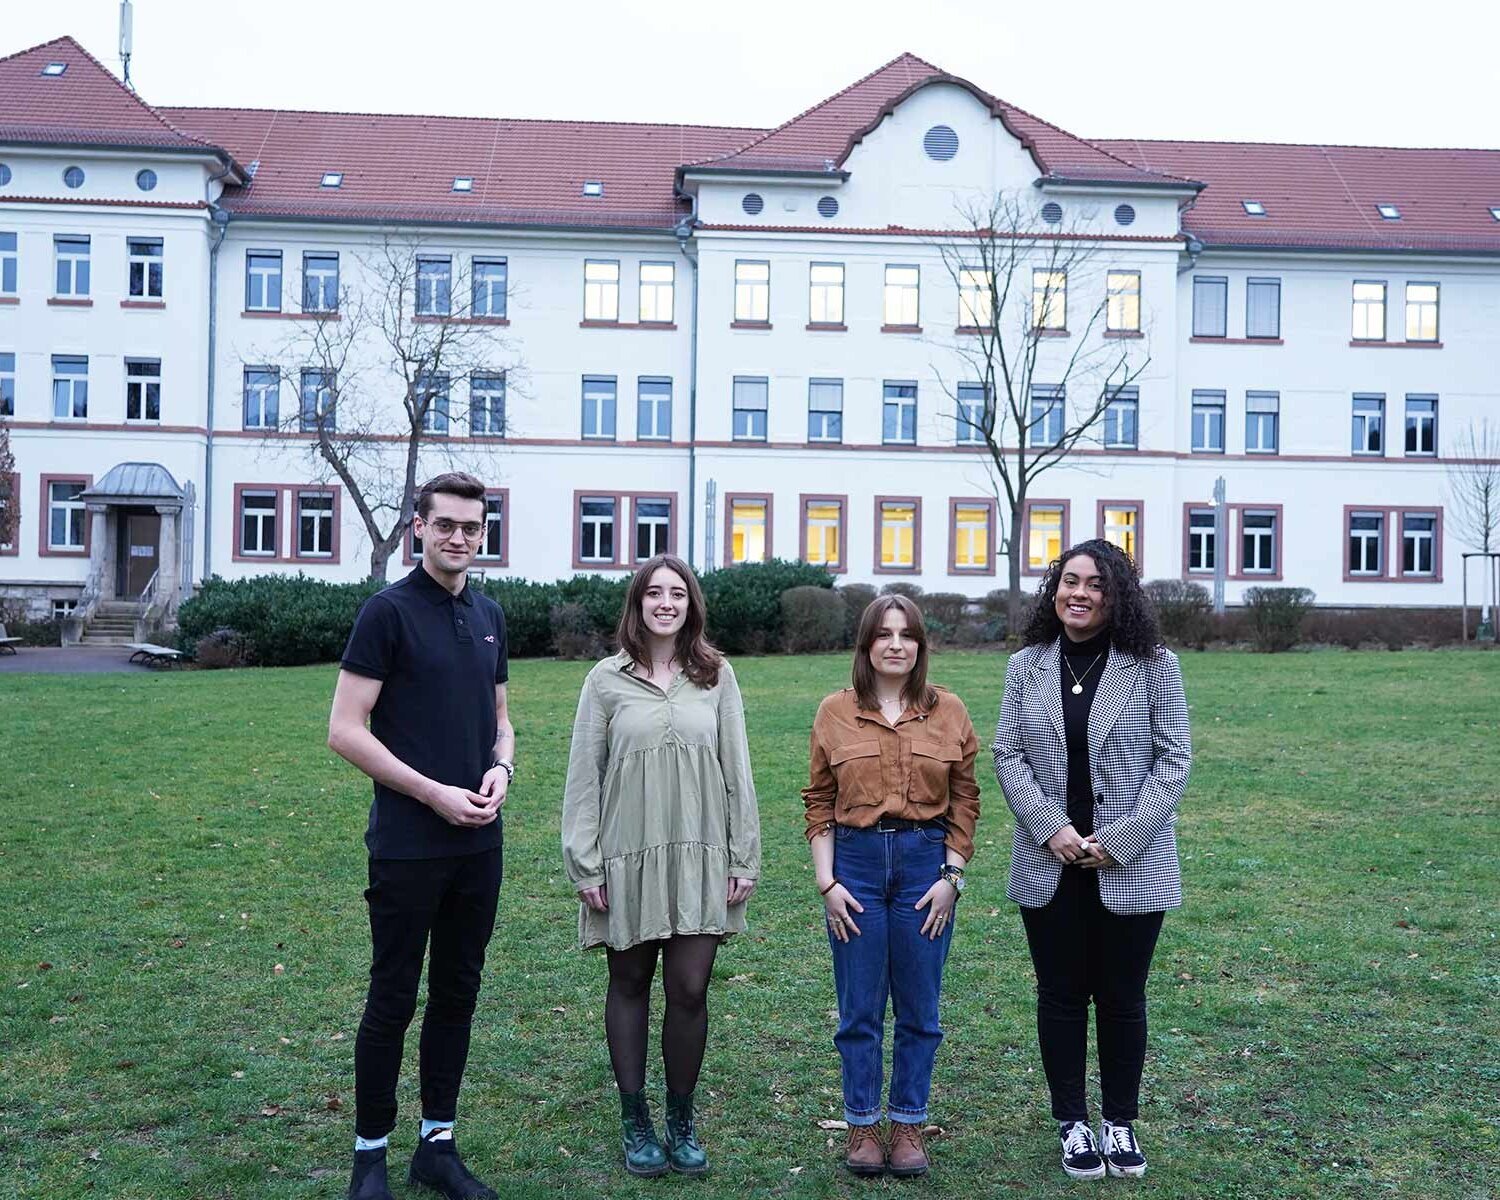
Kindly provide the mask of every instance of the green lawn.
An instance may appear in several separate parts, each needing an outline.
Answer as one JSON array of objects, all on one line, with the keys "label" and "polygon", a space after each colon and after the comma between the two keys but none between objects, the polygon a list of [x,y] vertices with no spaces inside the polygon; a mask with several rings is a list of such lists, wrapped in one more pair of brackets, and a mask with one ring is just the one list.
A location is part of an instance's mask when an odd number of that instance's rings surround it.
[{"label": "green lawn", "polygon": [[[3,676],[7,731],[0,749],[0,1196],[136,1199],[342,1196],[352,1132],[352,1051],[367,962],[362,840],[369,786],[322,744],[333,669],[79,677]],[[1500,795],[1500,653],[1193,654],[1184,663],[1198,756],[1179,824],[1188,904],[1166,921],[1151,985],[1153,1031],[1141,1129],[1153,1166],[1138,1190],[1155,1196],[1490,1197],[1500,1190],[1497,829]],[[717,968],[700,1125],[715,1168],[709,1181],[629,1181],[618,1167],[616,1106],[601,1029],[603,958],[574,951],[574,902],[559,863],[558,812],[572,710],[586,664],[518,662],[511,685],[521,766],[507,811],[507,874],[464,1094],[460,1136],[473,1167],[509,1197],[676,1195],[1078,1196],[1061,1178],[1035,1045],[1030,969],[1017,912],[1003,897],[1011,816],[987,771],[979,844],[948,973],[933,1119],[944,1128],[928,1181],[858,1183],[845,1177],[817,1121],[840,1116],[831,973],[799,819],[808,727],[819,697],[845,680],[846,657],[741,661],[767,853],[748,935],[729,943]],[[997,708],[1003,663],[992,655],[945,654],[933,673],[967,700],[985,743]],[[405,1164],[418,1109],[408,1081],[392,1158]]]}]

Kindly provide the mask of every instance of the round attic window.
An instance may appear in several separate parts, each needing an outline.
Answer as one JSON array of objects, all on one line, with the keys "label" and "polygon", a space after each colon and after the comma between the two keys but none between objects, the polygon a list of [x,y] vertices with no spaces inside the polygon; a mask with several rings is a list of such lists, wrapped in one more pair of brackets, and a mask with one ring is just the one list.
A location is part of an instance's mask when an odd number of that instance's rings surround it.
[{"label": "round attic window", "polygon": [[75,189],[81,186],[85,180],[85,174],[82,168],[77,166],[70,166],[63,172],[63,181],[68,188]]},{"label": "round attic window", "polygon": [[764,206],[764,200],[760,194],[751,192],[745,195],[742,200],[742,209],[748,215],[754,216],[762,213]]},{"label": "round attic window", "polygon": [[143,169],[136,174],[136,182],[139,189],[145,192],[150,192],[156,188],[158,180],[156,173],[150,169]]},{"label": "round attic window", "polygon": [[957,133],[950,127],[945,125],[936,125],[929,129],[923,138],[923,146],[927,156],[936,161],[948,161],[955,158],[959,144]]},{"label": "round attic window", "polygon": [[1136,220],[1136,211],[1132,205],[1121,203],[1114,211],[1114,218],[1119,226],[1130,226]]},{"label": "round attic window", "polygon": [[6,186],[12,180],[12,170],[6,163],[0,163],[0,187]]},{"label": "round attic window", "polygon": [[1056,202],[1048,202],[1041,208],[1041,214],[1044,221],[1049,224],[1060,224],[1063,218],[1063,211],[1061,205]]},{"label": "round attic window", "polygon": [[822,196],[817,203],[817,210],[824,218],[833,219],[839,211],[839,203],[837,199],[831,196]]}]

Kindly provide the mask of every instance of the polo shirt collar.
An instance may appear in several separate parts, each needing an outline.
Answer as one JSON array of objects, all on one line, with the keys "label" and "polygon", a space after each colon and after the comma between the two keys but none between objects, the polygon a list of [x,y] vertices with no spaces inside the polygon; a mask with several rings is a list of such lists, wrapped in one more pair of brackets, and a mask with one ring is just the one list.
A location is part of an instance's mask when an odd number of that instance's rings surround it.
[{"label": "polo shirt collar", "polygon": [[436,605],[446,600],[453,599],[472,607],[473,603],[472,591],[467,579],[462,591],[456,596],[451,593],[427,572],[420,562],[413,570],[409,577],[422,595],[432,604]]}]

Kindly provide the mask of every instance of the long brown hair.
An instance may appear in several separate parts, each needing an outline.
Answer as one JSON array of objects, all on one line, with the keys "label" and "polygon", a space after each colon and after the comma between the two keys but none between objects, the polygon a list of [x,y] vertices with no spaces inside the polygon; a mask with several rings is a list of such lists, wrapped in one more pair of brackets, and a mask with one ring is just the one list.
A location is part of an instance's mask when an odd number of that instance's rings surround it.
[{"label": "long brown hair", "polygon": [[683,580],[688,593],[688,603],[684,623],[675,636],[674,656],[691,682],[701,688],[712,688],[717,684],[723,656],[708,640],[705,634],[706,616],[705,599],[697,577],[687,563],[674,555],[659,554],[641,565],[631,580],[616,633],[618,643],[637,665],[649,672],[652,666],[648,636],[642,615],[644,597],[652,576],[659,568],[669,569]]},{"label": "long brown hair", "polygon": [[876,688],[876,673],[869,656],[869,652],[888,612],[895,609],[905,617],[908,635],[917,642],[917,650],[914,665],[903,686],[902,699],[905,705],[927,713],[937,704],[937,693],[927,682],[928,640],[920,610],[912,600],[899,594],[886,594],[878,597],[867,606],[861,617],[856,635],[852,674],[853,685],[859,708],[878,712],[879,704]]}]

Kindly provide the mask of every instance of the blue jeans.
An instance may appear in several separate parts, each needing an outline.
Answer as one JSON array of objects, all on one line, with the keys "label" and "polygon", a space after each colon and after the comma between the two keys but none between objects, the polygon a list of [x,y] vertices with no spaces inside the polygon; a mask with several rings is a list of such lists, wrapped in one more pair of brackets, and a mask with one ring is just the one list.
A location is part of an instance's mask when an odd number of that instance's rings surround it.
[{"label": "blue jeans", "polygon": [[952,922],[933,940],[919,932],[930,909],[914,907],[936,880],[946,858],[941,827],[892,832],[838,826],[835,830],[834,874],[865,910],[851,914],[862,932],[845,943],[830,935],[840,1019],[834,1041],[841,1056],[845,1119],[851,1125],[873,1125],[882,1118],[884,1020],[888,997],[894,1013],[892,1072],[886,1114],[902,1123],[925,1123],[934,1059],[943,1037],[938,1016],[942,973],[952,934]]}]

